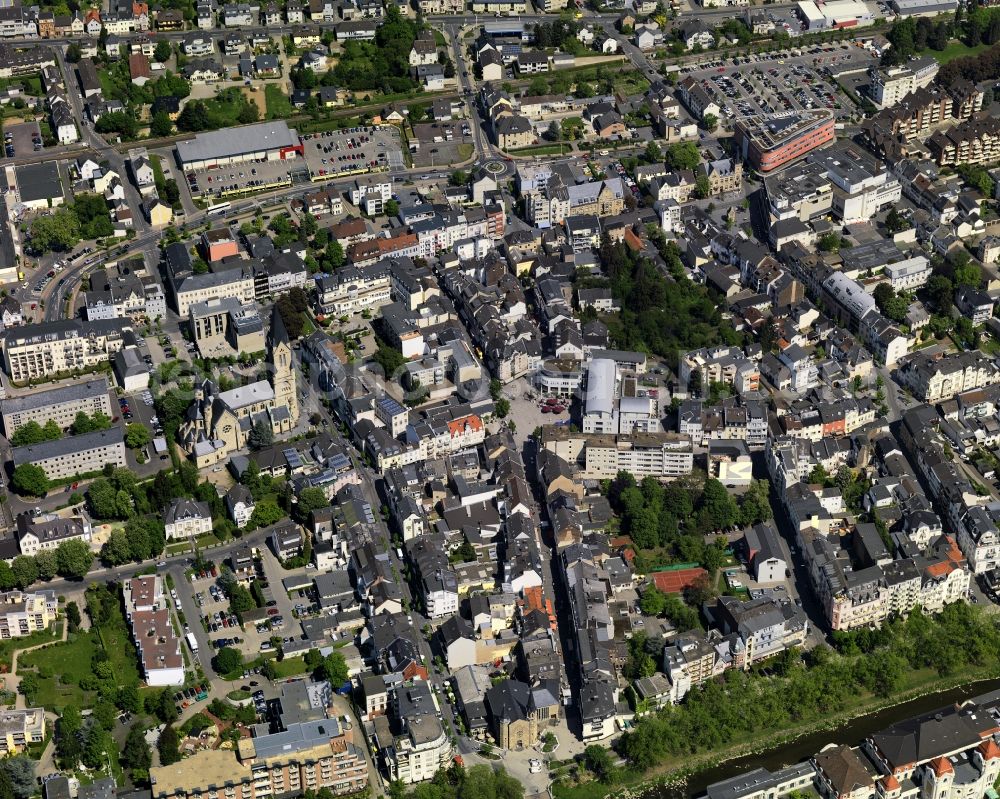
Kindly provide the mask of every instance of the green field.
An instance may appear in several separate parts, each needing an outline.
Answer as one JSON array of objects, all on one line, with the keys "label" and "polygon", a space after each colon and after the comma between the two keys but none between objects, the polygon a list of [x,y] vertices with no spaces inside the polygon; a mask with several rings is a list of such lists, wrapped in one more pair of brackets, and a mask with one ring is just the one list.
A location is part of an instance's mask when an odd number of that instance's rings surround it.
[{"label": "green field", "polygon": [[927,50],[926,52],[932,56],[941,64],[945,64],[954,59],[966,56],[976,55],[985,50],[991,46],[983,43],[973,47],[969,47],[960,41],[956,40],[952,40],[945,49],[941,51]]},{"label": "green field", "polygon": [[136,652],[129,636],[123,617],[118,616],[114,621],[100,628],[71,634],[67,640],[26,654],[19,658],[18,671],[22,674],[30,668],[37,673],[39,685],[37,703],[48,709],[57,710],[71,703],[83,708],[93,702],[96,694],[80,686],[80,681],[92,675],[94,657],[103,650],[114,675],[117,686],[135,685],[140,682]]},{"label": "green field", "polygon": [[300,675],[306,673],[307,669],[302,656],[298,656],[276,661],[272,661],[275,672],[275,678],[282,679]]},{"label": "green field", "polygon": [[5,90],[12,86],[21,86],[26,95],[38,97],[44,96],[44,92],[42,89],[40,73],[33,73],[35,74],[24,75],[0,79],[0,90]]},{"label": "green field", "polygon": [[53,624],[49,629],[36,632],[28,636],[0,641],[0,666],[10,669],[13,653],[18,650],[22,650],[55,640],[58,641],[61,635],[63,621]]},{"label": "green field", "polygon": [[288,96],[284,93],[279,85],[274,83],[265,85],[266,118],[271,119],[283,119],[294,115],[295,111]]},{"label": "green field", "polygon": [[100,645],[98,637],[89,633],[72,634],[66,642],[29,653],[19,659],[19,672],[23,673],[28,667],[33,669],[39,674],[39,689],[36,702],[47,709],[56,710],[70,704],[83,708],[92,703],[96,695],[94,691],[85,691],[79,687],[80,680],[92,673],[92,660]]},{"label": "green field", "polygon": [[548,145],[540,145],[510,150],[510,154],[523,156],[536,155],[555,155],[566,154],[572,152],[572,145],[567,144],[563,144],[561,148],[559,144],[552,144]]}]

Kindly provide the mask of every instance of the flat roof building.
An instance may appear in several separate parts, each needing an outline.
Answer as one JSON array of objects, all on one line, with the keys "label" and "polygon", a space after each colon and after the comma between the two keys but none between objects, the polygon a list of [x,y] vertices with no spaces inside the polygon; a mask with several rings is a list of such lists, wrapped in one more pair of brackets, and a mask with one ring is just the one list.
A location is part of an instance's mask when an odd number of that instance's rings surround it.
[{"label": "flat roof building", "polygon": [[735,136],[743,156],[753,168],[761,172],[769,172],[794,161],[811,151],[835,140],[834,116],[827,110],[793,111],[765,116],[754,116],[741,119],[736,122]]},{"label": "flat roof building", "polygon": [[194,139],[177,143],[176,148],[179,161],[185,170],[205,169],[210,167],[262,159],[272,161],[289,159],[303,154],[303,148],[298,134],[283,121],[271,121],[258,124],[196,134]]}]

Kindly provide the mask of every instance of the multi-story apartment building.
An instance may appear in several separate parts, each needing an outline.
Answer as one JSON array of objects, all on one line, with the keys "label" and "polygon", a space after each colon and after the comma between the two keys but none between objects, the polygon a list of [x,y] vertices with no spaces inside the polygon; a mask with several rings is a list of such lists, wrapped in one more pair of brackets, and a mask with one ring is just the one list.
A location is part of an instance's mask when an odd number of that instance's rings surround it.
[{"label": "multi-story apartment building", "polygon": [[935,133],[926,143],[938,166],[953,166],[957,164],[977,165],[993,163],[1000,159],[1000,121],[993,116],[968,120],[948,130]]},{"label": "multi-story apartment building", "polygon": [[100,412],[110,418],[113,414],[107,380],[102,377],[84,383],[11,397],[0,402],[0,411],[8,439],[21,427],[32,420],[42,426],[51,419],[63,429],[68,429],[80,411],[90,416]]},{"label": "multi-story apartment building", "polygon": [[107,319],[144,318],[153,321],[163,318],[166,313],[166,299],[159,281],[144,271],[115,269],[96,270],[90,277],[91,290],[85,293],[86,312],[88,320]]},{"label": "multi-story apartment building", "polygon": [[567,185],[559,175],[555,174],[540,189],[526,195],[526,213],[529,221],[543,228],[562,224],[567,216],[585,214],[597,215],[601,217],[613,216],[621,213],[624,208],[624,188],[621,178],[586,183]]},{"label": "multi-story apartment building", "polygon": [[0,334],[0,346],[2,346],[4,367],[12,381],[19,382],[48,377],[59,373],[90,369],[108,361],[122,346],[124,330],[130,328],[118,320],[83,321],[79,320],[58,320],[15,328]]},{"label": "multi-story apartment building", "polygon": [[688,474],[693,470],[693,451],[689,437],[667,432],[622,434],[586,434],[573,431],[566,427],[544,427],[542,437],[542,446],[570,463],[582,467],[581,478],[586,479],[600,479],[613,478],[620,471],[629,471],[639,479],[646,476],[668,479]]},{"label": "multi-story apartment building", "polygon": [[326,788],[339,795],[358,792],[367,786],[368,778],[364,754],[355,742],[353,727],[336,717],[290,723],[280,732],[244,738],[235,750],[202,750],[172,766],[151,768],[152,796],[156,799],[197,799],[218,794],[218,799],[264,799],[271,796],[300,794],[304,791]]},{"label": "multi-story apartment building", "polygon": [[29,708],[20,710],[10,709],[0,711],[0,755],[8,756],[23,752],[27,746],[40,743],[45,739],[45,711],[41,708]]},{"label": "multi-story apartment building", "polygon": [[980,574],[991,570],[1000,565],[1000,536],[994,516],[985,506],[973,506],[966,511],[958,528],[958,544],[967,560],[973,573]]},{"label": "multi-story apartment building", "polygon": [[894,106],[917,88],[917,81],[915,73],[905,66],[879,68],[873,67],[868,71],[871,79],[870,90],[873,102],[878,106],[883,108]]},{"label": "multi-story apartment building", "polygon": [[718,196],[730,192],[738,191],[742,187],[743,171],[741,162],[733,159],[721,159],[714,161],[702,163],[699,167],[700,173],[705,175],[708,179],[710,188],[710,196]]},{"label": "multi-story apartment building", "polygon": [[376,310],[391,301],[391,272],[388,262],[380,261],[368,266],[342,268],[329,275],[323,275],[316,278],[317,292],[317,305],[322,312],[338,316],[355,314],[367,310]]},{"label": "multi-story apartment building", "polygon": [[175,632],[170,616],[169,604],[165,595],[162,579],[159,575],[148,575],[125,580],[122,584],[125,611],[146,683],[151,686],[183,685],[185,676],[184,661],[181,651],[181,639]]},{"label": "multi-story apartment building", "polygon": [[16,533],[20,553],[31,557],[42,550],[54,550],[64,541],[79,540],[89,544],[92,533],[90,521],[86,516],[81,516],[64,519],[57,517],[34,517],[26,513],[20,513],[16,520]]},{"label": "multi-story apartment building", "polygon": [[933,404],[961,393],[1000,382],[1000,372],[979,350],[943,355],[928,355],[917,353],[907,359],[900,369],[900,380],[920,402]]},{"label": "multi-story apartment building", "polygon": [[57,617],[58,601],[54,591],[40,591],[29,594],[18,590],[0,594],[0,639],[5,640],[29,635],[37,631],[47,629]]},{"label": "multi-story apartment building", "polygon": [[25,463],[31,463],[42,468],[51,481],[97,471],[110,464],[116,467],[127,466],[122,427],[112,428],[16,448],[11,452],[15,466]]},{"label": "multi-story apartment building", "polygon": [[[378,739],[381,750],[382,763],[390,779],[398,780],[405,784],[411,784],[431,779],[438,770],[446,766],[452,756],[453,748],[450,740],[437,718],[428,716],[422,716],[407,721],[404,733],[391,737],[391,743],[387,746],[382,746],[382,736]],[[377,719],[375,726],[377,735],[380,727],[384,726]]]},{"label": "multi-story apartment building", "polygon": [[740,643],[734,649],[734,665],[748,671],[753,664],[794,646],[800,646],[805,642],[809,629],[808,621],[803,611],[789,601],[780,602],[769,595],[745,602],[733,597],[720,597],[710,611],[711,622],[726,636],[736,634]]}]

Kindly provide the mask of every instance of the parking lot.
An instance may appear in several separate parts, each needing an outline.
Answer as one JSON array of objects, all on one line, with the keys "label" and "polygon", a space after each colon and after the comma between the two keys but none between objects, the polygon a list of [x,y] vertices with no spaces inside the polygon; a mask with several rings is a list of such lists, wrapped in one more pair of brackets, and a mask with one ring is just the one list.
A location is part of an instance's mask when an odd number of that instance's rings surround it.
[{"label": "parking lot", "polygon": [[364,126],[311,134],[305,134],[302,138],[307,166],[311,179],[319,180],[353,174],[400,168],[404,166],[401,149],[399,130],[391,126]]},{"label": "parking lot", "polygon": [[419,149],[412,153],[414,167],[434,167],[462,162],[470,156],[472,151],[472,141],[470,124],[468,119],[456,122],[414,124],[413,131],[419,142]]},{"label": "parking lot", "polygon": [[185,175],[193,198],[217,198],[232,197],[266,191],[273,188],[291,185],[294,180],[308,181],[305,163],[300,159],[271,161],[260,159],[216,168],[187,171]]},{"label": "parking lot", "polygon": [[4,126],[5,153],[7,157],[19,157],[31,155],[43,150],[42,138],[39,126],[36,121],[10,124]]},{"label": "parking lot", "polygon": [[846,44],[811,48],[804,52],[793,50],[787,53],[768,54],[711,62],[681,69],[681,73],[695,78],[722,109],[723,119],[789,111],[826,108],[833,111],[840,122],[849,119],[856,111],[850,100],[840,93],[826,71],[863,70],[875,60],[868,51]]}]

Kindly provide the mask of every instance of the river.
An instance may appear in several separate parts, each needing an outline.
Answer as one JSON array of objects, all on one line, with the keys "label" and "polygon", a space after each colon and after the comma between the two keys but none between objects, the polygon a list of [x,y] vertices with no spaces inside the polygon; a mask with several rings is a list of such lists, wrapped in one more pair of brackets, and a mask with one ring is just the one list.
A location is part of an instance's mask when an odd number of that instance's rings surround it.
[{"label": "river", "polygon": [[807,759],[829,744],[858,745],[869,735],[887,727],[896,722],[927,713],[973,697],[1000,690],[1000,679],[990,679],[922,696],[851,720],[835,728],[805,735],[789,743],[780,745],[757,754],[741,756],[693,774],[684,786],[670,787],[658,786],[643,793],[643,799],[687,799],[704,793],[707,786],[759,767],[773,771]]}]

